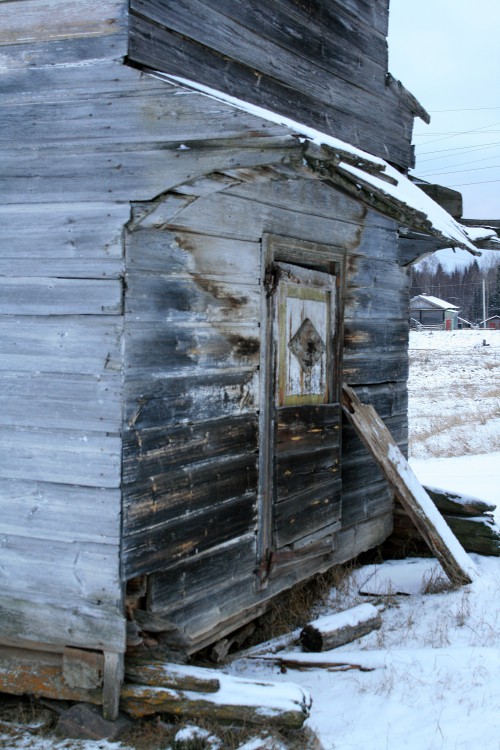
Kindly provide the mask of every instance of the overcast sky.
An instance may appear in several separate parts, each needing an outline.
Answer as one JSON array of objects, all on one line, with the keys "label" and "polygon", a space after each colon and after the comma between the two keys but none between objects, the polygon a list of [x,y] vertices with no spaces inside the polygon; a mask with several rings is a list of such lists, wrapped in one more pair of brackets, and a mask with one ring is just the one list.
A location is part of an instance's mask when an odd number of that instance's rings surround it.
[{"label": "overcast sky", "polygon": [[419,119],[415,119],[414,138],[417,158],[415,174],[429,181],[452,187],[462,192],[464,200],[464,217],[500,219],[500,0],[391,0],[389,31],[389,69],[417,98],[431,116],[431,125],[426,125]]}]

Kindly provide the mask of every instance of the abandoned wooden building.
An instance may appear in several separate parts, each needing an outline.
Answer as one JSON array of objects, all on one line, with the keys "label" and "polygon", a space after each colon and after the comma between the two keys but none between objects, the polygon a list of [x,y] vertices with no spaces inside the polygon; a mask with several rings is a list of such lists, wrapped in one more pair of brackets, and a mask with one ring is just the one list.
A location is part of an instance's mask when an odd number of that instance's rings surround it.
[{"label": "abandoned wooden building", "polygon": [[[103,702],[108,716],[117,714],[127,641],[138,644],[150,632],[167,648],[191,655],[260,615],[278,593],[383,541],[392,530],[392,496],[375,463],[342,417],[339,393],[344,381],[365,401],[375,406],[403,450],[407,439],[408,264],[432,248],[453,245],[475,251],[463,229],[405,176],[413,161],[411,137],[414,116],[428,117],[417,101],[387,71],[388,0],[270,0],[266,3],[225,0],[73,0],[24,0],[0,4],[2,156],[0,350],[2,416],[0,483],[0,690]],[[96,664],[94,677],[70,667],[79,661]],[[37,663],[51,665],[44,678],[34,679]]]},{"label": "abandoned wooden building", "polygon": [[454,304],[438,298],[434,296],[425,294],[420,294],[410,299],[410,322],[416,326],[433,329],[450,330],[456,330],[458,326],[458,319],[459,307]]}]

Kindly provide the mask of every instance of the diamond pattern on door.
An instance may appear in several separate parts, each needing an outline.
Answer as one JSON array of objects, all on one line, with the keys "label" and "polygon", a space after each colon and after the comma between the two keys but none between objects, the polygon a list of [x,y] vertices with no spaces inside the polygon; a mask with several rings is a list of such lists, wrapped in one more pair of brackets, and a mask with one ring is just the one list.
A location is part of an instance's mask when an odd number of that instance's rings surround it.
[{"label": "diamond pattern on door", "polygon": [[288,346],[297,359],[303,371],[307,373],[313,369],[314,365],[318,363],[326,351],[326,346],[320,335],[309,318],[306,318],[288,344]]}]

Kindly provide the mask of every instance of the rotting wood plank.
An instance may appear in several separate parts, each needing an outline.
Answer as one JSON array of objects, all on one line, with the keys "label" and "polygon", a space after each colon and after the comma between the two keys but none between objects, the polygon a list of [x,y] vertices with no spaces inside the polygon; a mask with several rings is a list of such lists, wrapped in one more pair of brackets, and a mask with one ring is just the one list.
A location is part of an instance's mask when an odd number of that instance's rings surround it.
[{"label": "rotting wood plank", "polygon": [[344,412],[391,485],[431,550],[438,559],[452,582],[459,585],[470,583],[475,572],[474,564],[451,531],[414,475],[406,460],[373,407],[361,403],[353,390],[344,384],[342,388],[342,403]]},{"label": "rotting wood plank", "polygon": [[372,604],[362,604],[344,611],[330,615],[326,615],[308,623],[302,630],[300,634],[300,642],[304,651],[315,652],[328,651],[353,641],[381,627],[382,621],[379,611]]},{"label": "rotting wood plank", "polygon": [[185,666],[138,656],[129,656],[126,661],[125,676],[127,681],[136,684],[148,685],[154,687],[164,687],[176,690],[186,690],[204,693],[215,693],[219,691],[221,684],[216,671],[190,666]]}]

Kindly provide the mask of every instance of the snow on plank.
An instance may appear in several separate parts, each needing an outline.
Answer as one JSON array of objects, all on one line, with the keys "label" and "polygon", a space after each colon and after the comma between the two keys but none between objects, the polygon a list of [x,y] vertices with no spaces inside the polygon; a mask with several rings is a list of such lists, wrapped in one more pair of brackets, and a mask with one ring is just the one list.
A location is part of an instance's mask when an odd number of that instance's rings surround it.
[{"label": "snow on plank", "polygon": [[363,405],[351,387],[343,384],[342,402],[344,411],[362,441],[381,469],[384,475],[425,541],[442,566],[451,581],[458,585],[471,583],[477,572],[472,561],[454,535],[430,498],[413,473],[408,463],[393,439],[390,433],[372,405]]}]

